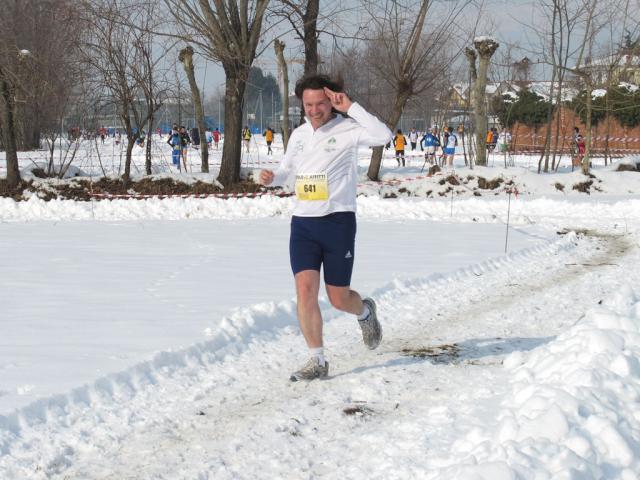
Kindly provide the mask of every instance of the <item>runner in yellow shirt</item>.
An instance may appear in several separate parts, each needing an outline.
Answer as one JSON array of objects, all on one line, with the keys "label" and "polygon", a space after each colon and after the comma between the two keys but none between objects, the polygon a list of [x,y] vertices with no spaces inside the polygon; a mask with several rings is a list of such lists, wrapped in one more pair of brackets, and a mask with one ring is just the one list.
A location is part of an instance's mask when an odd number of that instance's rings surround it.
[{"label": "runner in yellow shirt", "polygon": [[395,136],[394,135],[393,141],[395,148],[396,159],[398,163],[398,167],[402,163],[403,168],[405,165],[405,147],[408,143],[406,137],[402,133],[402,132],[399,128]]},{"label": "runner in yellow shirt", "polygon": [[264,134],[263,135],[267,144],[268,150],[267,155],[272,155],[273,153],[271,147],[274,137],[274,133],[271,127],[267,127],[266,131],[262,133]]}]

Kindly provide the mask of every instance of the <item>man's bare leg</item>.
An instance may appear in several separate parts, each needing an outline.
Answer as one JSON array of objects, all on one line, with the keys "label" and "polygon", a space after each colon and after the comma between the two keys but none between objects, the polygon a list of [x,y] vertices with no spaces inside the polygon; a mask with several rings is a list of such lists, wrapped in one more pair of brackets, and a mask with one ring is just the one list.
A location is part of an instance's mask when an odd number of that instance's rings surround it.
[{"label": "man's bare leg", "polygon": [[298,319],[302,333],[309,348],[319,348],[323,346],[322,329],[323,323],[318,301],[318,297],[320,281],[320,272],[315,270],[304,270],[299,272],[295,276],[295,281],[297,297],[297,311]]},{"label": "man's bare leg", "polygon": [[326,285],[326,290],[330,301],[334,308],[354,315],[358,315],[362,314],[364,307],[361,296],[356,291],[352,290],[349,286],[341,287]]}]

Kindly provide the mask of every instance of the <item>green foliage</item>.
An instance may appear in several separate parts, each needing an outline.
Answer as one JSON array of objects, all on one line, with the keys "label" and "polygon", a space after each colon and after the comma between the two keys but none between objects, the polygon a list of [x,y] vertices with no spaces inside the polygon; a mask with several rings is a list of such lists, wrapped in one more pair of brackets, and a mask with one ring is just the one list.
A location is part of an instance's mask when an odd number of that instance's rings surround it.
[{"label": "green foliage", "polygon": [[[594,99],[592,94],[591,111],[591,124],[594,126],[598,125],[606,116],[606,96],[599,96]],[[584,123],[586,123],[587,116],[586,91],[582,91],[570,102],[570,106]]]},{"label": "green foliage", "polygon": [[500,97],[497,96],[493,98],[491,108],[490,108],[493,113],[499,120],[501,125],[511,129],[515,121],[512,115],[512,107],[514,102],[512,98],[508,95],[504,95]]},{"label": "green foliage", "polygon": [[[591,116],[592,124],[596,125],[606,117],[608,112],[619,121],[621,125],[632,128],[640,124],[640,90],[634,92],[625,86],[613,86],[607,90],[606,95],[592,99],[592,112]],[[579,116],[584,123],[586,120],[586,92],[583,91],[569,103],[570,105]]]},{"label": "green foliage", "polygon": [[640,124],[640,90],[633,92],[625,86],[617,86],[610,89],[608,93],[611,105],[613,115],[623,126],[632,128]]},{"label": "green foliage", "polygon": [[512,128],[515,123],[519,122],[527,126],[536,127],[546,123],[550,103],[535,93],[524,89],[519,95],[518,99],[514,101],[511,97],[505,95],[501,98],[496,98],[492,106],[494,114],[498,117],[502,125],[508,128]]}]

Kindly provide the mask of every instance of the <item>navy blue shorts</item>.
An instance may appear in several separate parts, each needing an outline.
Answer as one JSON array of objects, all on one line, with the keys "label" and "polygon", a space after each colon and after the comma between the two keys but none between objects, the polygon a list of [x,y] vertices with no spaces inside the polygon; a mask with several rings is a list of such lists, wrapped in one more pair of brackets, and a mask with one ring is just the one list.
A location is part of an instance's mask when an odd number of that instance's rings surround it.
[{"label": "navy blue shorts", "polygon": [[354,212],[337,212],[323,217],[305,217],[293,216],[291,222],[291,229],[289,250],[291,267],[294,275],[303,270],[313,270],[320,271],[322,264],[325,284],[335,286],[349,286],[352,274],[355,251],[356,220]]}]

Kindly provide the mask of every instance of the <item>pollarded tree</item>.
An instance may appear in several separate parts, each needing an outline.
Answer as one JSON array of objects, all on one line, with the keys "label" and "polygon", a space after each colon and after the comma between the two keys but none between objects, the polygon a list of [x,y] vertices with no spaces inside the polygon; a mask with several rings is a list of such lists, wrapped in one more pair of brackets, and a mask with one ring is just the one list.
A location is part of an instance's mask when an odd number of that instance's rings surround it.
[{"label": "pollarded tree", "polygon": [[[470,64],[471,80],[471,84],[470,95],[475,121],[476,164],[485,166],[487,162],[485,143],[485,137],[488,127],[486,101],[486,89],[488,73],[488,69],[491,58],[500,45],[491,37],[476,37],[473,42],[475,50],[468,48],[464,51]],[[478,59],[478,64],[476,68],[476,59]]]},{"label": "pollarded tree", "polygon": [[190,45],[180,51],[178,60],[182,63],[189,82],[199,131],[201,140],[200,144],[202,155],[202,164],[201,168],[203,173],[209,173],[208,154],[208,144],[205,137],[205,133],[206,129],[205,124],[204,111],[199,88],[195,78],[195,71],[193,61],[194,50]]},{"label": "pollarded tree", "polygon": [[289,117],[288,113],[289,109],[288,72],[288,67],[284,55],[285,43],[276,38],[274,42],[274,47],[279,67],[283,81],[283,90],[282,95],[283,99],[282,112],[283,119],[282,120],[282,127],[283,143],[285,151],[287,149],[289,137]]}]

